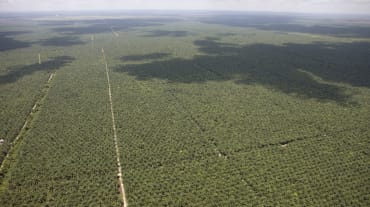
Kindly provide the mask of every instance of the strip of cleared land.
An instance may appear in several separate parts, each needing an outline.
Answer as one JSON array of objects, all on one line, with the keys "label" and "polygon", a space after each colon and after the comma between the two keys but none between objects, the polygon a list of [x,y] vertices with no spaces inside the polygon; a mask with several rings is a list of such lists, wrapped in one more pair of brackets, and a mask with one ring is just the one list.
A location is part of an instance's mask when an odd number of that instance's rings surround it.
[{"label": "strip of cleared land", "polygon": [[122,178],[122,172],[120,158],[120,154],[118,146],[117,133],[116,129],[114,113],[113,106],[112,97],[110,80],[109,75],[108,65],[106,59],[105,53],[103,48],[102,47],[102,52],[104,60],[106,73],[108,86],[108,91],[110,106],[112,121],[112,125],[114,136],[114,141],[116,154],[118,171],[118,175],[117,175],[119,182],[119,188],[122,195],[123,205],[125,207],[127,207],[127,201],[125,193],[125,191]]},{"label": "strip of cleared land", "polygon": [[35,116],[34,116],[37,112],[40,105],[47,95],[49,91],[51,82],[55,74],[56,73],[51,73],[42,91],[42,95],[35,103],[32,108],[23,125],[13,142],[12,145],[11,149],[10,149],[0,167],[0,172],[4,174],[4,170],[5,166],[7,166],[11,165],[11,160],[10,156],[11,156],[14,150],[16,145],[21,141],[22,135],[24,135],[30,126],[32,121],[33,120]]}]

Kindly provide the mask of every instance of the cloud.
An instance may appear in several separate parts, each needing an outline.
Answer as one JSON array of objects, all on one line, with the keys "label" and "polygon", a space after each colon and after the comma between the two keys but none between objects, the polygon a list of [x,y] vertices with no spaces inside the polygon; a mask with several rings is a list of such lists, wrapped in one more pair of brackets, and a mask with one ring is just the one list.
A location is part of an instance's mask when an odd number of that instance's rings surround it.
[{"label": "cloud", "polygon": [[180,1],[170,0],[0,0],[0,11],[11,10],[15,10],[19,11],[24,10],[103,10],[148,9],[166,9],[189,10],[226,10],[279,11],[302,12],[310,12],[347,13],[370,13],[370,0],[286,0],[204,0],[184,0]]}]

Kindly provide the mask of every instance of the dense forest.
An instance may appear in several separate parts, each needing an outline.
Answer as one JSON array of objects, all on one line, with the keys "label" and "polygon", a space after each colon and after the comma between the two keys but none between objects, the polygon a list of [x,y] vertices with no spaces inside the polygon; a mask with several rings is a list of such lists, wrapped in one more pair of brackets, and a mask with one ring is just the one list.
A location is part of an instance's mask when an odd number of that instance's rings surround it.
[{"label": "dense forest", "polygon": [[[288,14],[231,12],[181,13],[163,13],[108,13],[77,15],[44,13],[3,15],[0,24],[0,160],[0,206],[122,206],[125,196],[129,206],[362,206],[369,206],[370,92],[370,20],[357,17],[338,18],[303,16]],[[121,180],[124,187],[125,195],[120,187]]]}]

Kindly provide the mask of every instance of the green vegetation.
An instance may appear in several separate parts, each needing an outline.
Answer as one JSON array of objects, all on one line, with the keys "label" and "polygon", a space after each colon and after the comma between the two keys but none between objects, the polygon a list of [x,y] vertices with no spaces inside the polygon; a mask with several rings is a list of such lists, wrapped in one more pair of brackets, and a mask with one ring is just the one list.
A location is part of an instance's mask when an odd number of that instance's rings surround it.
[{"label": "green vegetation", "polygon": [[[201,16],[186,15],[178,19],[167,14],[155,17],[136,14],[137,18],[110,17],[103,20],[80,17],[62,21],[55,17],[35,17],[31,20],[18,19],[0,29],[0,52],[1,140],[1,162],[13,146],[8,163],[0,173],[0,206],[121,206],[122,202],[118,185],[116,156],[104,60],[101,51],[104,47],[110,79],[124,184],[129,206],[365,206],[370,206],[369,194],[370,80],[370,26],[363,23],[336,22],[335,27],[315,19],[238,13]],[[36,112],[18,144],[13,143],[34,105],[41,100]],[[45,95],[45,86],[51,73],[55,74]],[[42,63],[38,65],[38,53],[41,54]]]}]

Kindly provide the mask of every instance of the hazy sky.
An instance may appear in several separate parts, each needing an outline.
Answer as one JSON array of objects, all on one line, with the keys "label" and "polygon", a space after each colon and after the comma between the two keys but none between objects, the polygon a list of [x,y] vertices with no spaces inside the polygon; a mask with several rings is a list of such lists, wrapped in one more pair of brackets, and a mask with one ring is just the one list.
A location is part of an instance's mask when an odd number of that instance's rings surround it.
[{"label": "hazy sky", "polygon": [[114,10],[118,9],[122,10],[141,9],[161,9],[165,10],[169,9],[186,10],[236,10],[259,11],[273,11],[308,12],[313,13],[317,12],[322,13],[365,13],[370,14],[370,0],[0,0],[0,11],[55,10]]}]

